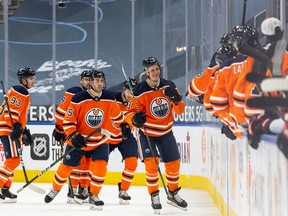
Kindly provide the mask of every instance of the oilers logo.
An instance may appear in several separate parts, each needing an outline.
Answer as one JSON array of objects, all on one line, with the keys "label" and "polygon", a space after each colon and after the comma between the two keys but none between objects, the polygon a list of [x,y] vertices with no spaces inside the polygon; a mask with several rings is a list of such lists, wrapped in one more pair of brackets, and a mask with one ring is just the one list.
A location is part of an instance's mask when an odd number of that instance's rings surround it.
[{"label": "oilers logo", "polygon": [[104,117],[104,113],[101,109],[97,108],[92,108],[94,109],[89,110],[87,114],[86,115],[86,123],[91,127],[98,127],[103,123]]},{"label": "oilers logo", "polygon": [[160,97],[156,98],[151,102],[150,107],[151,112],[153,115],[154,116],[158,118],[163,118],[167,116],[170,112],[170,108],[169,101],[165,98]]}]

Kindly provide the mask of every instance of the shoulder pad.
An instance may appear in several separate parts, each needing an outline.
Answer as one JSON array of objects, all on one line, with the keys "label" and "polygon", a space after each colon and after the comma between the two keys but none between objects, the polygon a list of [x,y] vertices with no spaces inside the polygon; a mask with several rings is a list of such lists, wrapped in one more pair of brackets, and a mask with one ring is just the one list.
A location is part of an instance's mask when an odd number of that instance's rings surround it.
[{"label": "shoulder pad", "polygon": [[123,102],[122,99],[122,92],[114,92],[116,101]]},{"label": "shoulder pad", "polygon": [[72,93],[75,94],[81,91],[83,91],[83,89],[82,88],[78,86],[73,86],[75,87],[72,87],[66,90],[66,92]]},{"label": "shoulder pad", "polygon": [[11,87],[15,90],[13,91],[15,91],[23,95],[29,95],[29,93],[26,88],[20,85],[16,85]]},{"label": "shoulder pad", "polygon": [[100,98],[101,99],[115,100],[115,92],[108,90],[102,90],[102,94]]},{"label": "shoulder pad", "polygon": [[165,80],[167,79],[160,78],[160,86],[159,87],[165,86],[169,85],[169,86],[177,88],[176,87],[176,86],[174,82],[170,80]]},{"label": "shoulder pad", "polygon": [[88,99],[92,99],[91,95],[86,91],[83,90],[77,93],[73,96],[71,101],[75,103],[80,103],[80,102]]}]

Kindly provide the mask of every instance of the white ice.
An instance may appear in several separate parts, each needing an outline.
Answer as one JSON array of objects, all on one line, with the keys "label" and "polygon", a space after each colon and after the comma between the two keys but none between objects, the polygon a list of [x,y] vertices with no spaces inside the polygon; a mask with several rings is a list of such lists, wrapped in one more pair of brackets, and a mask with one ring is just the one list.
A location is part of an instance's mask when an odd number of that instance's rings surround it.
[{"label": "white ice", "polygon": [[[55,199],[51,203],[47,204],[43,201],[45,195],[36,193],[30,189],[26,188],[18,194],[18,199],[17,203],[4,203],[0,204],[0,208],[1,216],[12,216],[16,215],[41,216],[88,216],[92,215],[107,216],[116,216],[120,215],[131,216],[138,216],[155,215],[151,205],[150,197],[147,192],[147,187],[141,186],[131,186],[128,192],[132,199],[129,205],[120,205],[118,198],[118,189],[116,185],[104,185],[99,196],[103,200],[105,204],[102,211],[95,211],[89,210],[89,204],[86,203],[82,205],[66,203],[67,199],[67,185],[65,185]],[[160,197],[162,205],[162,209],[160,215],[183,216],[220,216],[219,210],[205,191],[186,189],[181,189],[179,193],[181,197],[187,201],[188,205],[187,212],[174,207],[166,203],[165,189],[160,187]],[[43,188],[48,193],[51,188],[52,184],[44,183],[34,183],[39,187]],[[11,190],[14,194],[24,183],[13,183]]]}]

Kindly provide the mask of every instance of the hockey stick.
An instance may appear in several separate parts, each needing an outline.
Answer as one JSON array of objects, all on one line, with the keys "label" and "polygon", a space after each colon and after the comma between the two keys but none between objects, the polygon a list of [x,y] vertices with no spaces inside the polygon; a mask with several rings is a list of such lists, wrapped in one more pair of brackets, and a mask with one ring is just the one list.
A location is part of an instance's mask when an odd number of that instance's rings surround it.
[{"label": "hockey stick", "polygon": [[243,7],[242,20],[242,24],[244,27],[245,23],[246,12],[247,4],[247,0],[244,0],[243,3]]},{"label": "hockey stick", "polygon": [[263,91],[288,91],[288,79],[280,78],[272,77],[274,78],[268,78],[263,80],[260,85]]},{"label": "hockey stick", "polygon": [[[17,193],[21,192],[22,190],[28,186],[34,181],[40,177],[50,169],[56,164],[61,161],[61,160],[67,156],[77,148],[73,147],[60,157],[51,164],[46,168],[43,170],[37,175],[20,188],[17,191]],[[85,137],[85,141],[94,134],[96,133],[100,133],[104,135],[103,136],[101,139],[105,136],[108,137],[110,137],[110,133],[106,130],[104,129],[98,128],[93,131],[87,136]]]},{"label": "hockey stick", "polygon": [[[151,152],[154,160],[156,164],[161,180],[166,193],[166,195],[168,195],[168,191],[166,186],[164,180],[161,170],[157,161],[156,156],[152,148],[151,142],[147,132],[146,129],[145,125],[143,125],[143,129],[146,136],[147,141]],[[130,91],[136,107],[137,112],[140,112],[140,109],[137,101],[134,94],[132,86],[129,79],[128,78],[124,68],[124,64],[122,62],[122,72],[125,78],[126,79],[129,86]]]},{"label": "hockey stick", "polygon": [[250,107],[260,108],[275,107],[273,106],[287,107],[288,105],[288,100],[287,98],[277,97],[256,97],[258,98],[253,98],[247,99],[247,105]]},{"label": "hockey stick", "polygon": [[[19,157],[23,172],[26,183],[29,181],[25,166],[24,164],[20,141],[18,140],[19,139],[15,140],[17,151]],[[13,131],[14,127],[14,123],[13,122],[10,108],[8,98],[7,98],[3,82],[1,79],[0,83],[1,82],[2,89],[4,96],[5,101],[7,108],[7,109],[9,116],[12,128]],[[34,185],[30,185],[30,187],[29,188],[35,192],[39,193],[40,194],[45,194],[46,192],[45,190]]]}]

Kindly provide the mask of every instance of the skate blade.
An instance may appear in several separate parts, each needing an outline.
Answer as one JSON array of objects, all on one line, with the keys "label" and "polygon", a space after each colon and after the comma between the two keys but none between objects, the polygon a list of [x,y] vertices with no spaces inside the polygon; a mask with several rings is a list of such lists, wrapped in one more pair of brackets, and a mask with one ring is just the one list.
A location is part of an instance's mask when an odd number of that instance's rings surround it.
[{"label": "skate blade", "polygon": [[167,200],[167,203],[174,207],[175,207],[184,211],[187,211],[187,208],[181,207],[174,203],[174,202]]},{"label": "skate blade", "polygon": [[16,203],[17,201],[17,199],[10,199],[8,198],[7,200],[7,196],[5,200],[3,200],[4,202],[2,203]]},{"label": "skate blade", "polygon": [[160,209],[154,209],[154,214],[159,215],[160,215]]},{"label": "skate blade", "polygon": [[103,210],[103,206],[98,206],[91,204],[90,203],[89,209],[91,210],[102,211]]},{"label": "skate blade", "polygon": [[129,205],[129,203],[130,205],[129,200],[127,200],[119,199],[119,204],[122,205]]},{"label": "skate blade", "polygon": [[74,201],[78,204],[82,205],[83,204],[83,200],[78,198],[76,197],[78,196],[74,196]]},{"label": "skate blade", "polygon": [[69,197],[67,199],[67,203],[70,204],[79,204],[77,203],[76,202],[73,198]]}]

